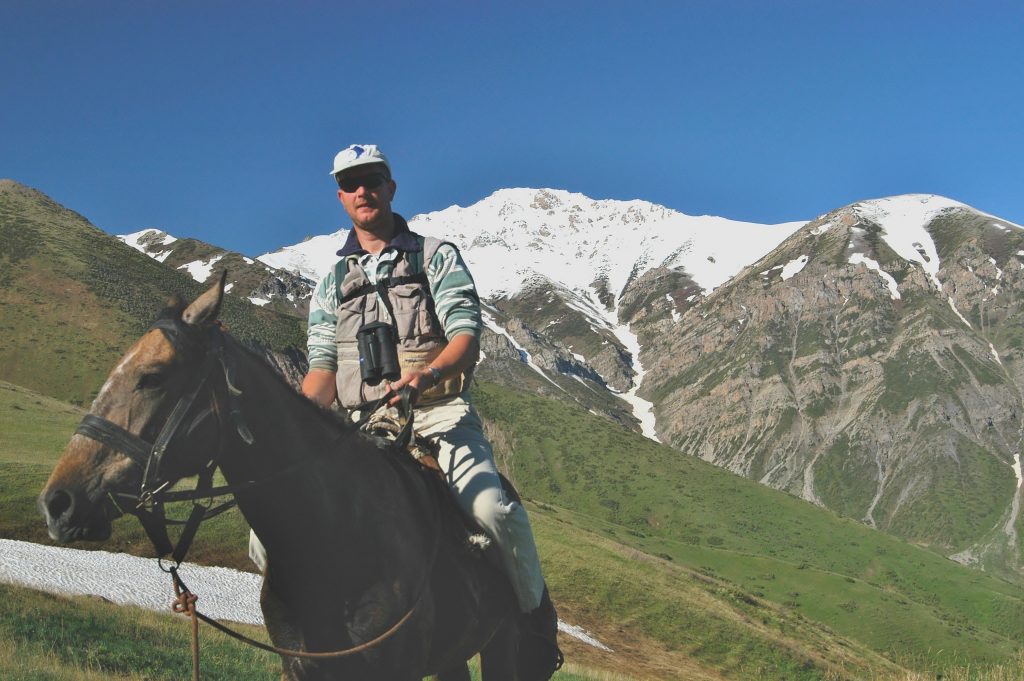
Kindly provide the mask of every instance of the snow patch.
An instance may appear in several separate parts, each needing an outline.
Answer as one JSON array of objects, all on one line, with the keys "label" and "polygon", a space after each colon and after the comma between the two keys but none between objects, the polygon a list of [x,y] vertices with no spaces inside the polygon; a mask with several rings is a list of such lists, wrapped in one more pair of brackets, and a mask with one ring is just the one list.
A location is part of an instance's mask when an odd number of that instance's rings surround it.
[{"label": "snow patch", "polygon": [[993,344],[990,342],[989,344],[990,350],[993,356],[997,363],[998,363],[1002,366],[1001,360]]},{"label": "snow patch", "polygon": [[530,353],[517,342],[507,330],[500,326],[486,310],[482,310],[482,314],[484,325],[493,332],[506,338],[513,346],[519,354],[522,361],[542,377],[557,388],[565,393],[565,390],[554,381],[538,366],[531,359]]},{"label": "snow patch", "polygon": [[877,262],[861,253],[855,253],[850,256],[849,261],[852,264],[863,264],[869,269],[876,271],[885,282],[890,294],[891,299],[896,300],[901,298],[896,280],[890,274],[883,270]]},{"label": "snow patch", "polygon": [[922,267],[941,292],[942,288],[937,275],[940,268],[940,262],[934,242],[926,227],[936,216],[945,211],[958,208],[969,209],[966,205],[940,196],[913,194],[861,202],[853,208],[859,216],[881,226],[883,239],[899,256]]},{"label": "snow patch", "polygon": [[268,304],[271,300],[258,297],[249,297],[248,299],[251,303],[262,307]]},{"label": "snow patch", "polygon": [[632,356],[632,367],[636,372],[630,389],[624,393],[616,393],[631,406],[634,416],[640,421],[642,432],[644,436],[656,442],[661,442],[656,433],[656,421],[652,403],[637,396],[644,374],[644,370],[640,361],[640,346],[638,338],[627,325],[619,325],[612,329],[614,334]]},{"label": "snow patch", "polygon": [[782,268],[781,279],[783,280],[787,280],[802,271],[809,261],[809,256],[805,255],[801,255],[801,256],[785,264]]},{"label": "snow patch", "polygon": [[971,325],[956,307],[952,297],[951,296],[947,298],[949,305],[954,312],[963,322],[966,326],[973,328]]},{"label": "snow patch", "polygon": [[214,265],[224,257],[223,253],[206,261],[198,260],[179,266],[178,269],[185,269],[195,281],[202,283],[206,282],[212,272]]},{"label": "snow patch", "polygon": [[676,308],[674,300],[670,294],[666,294],[665,297],[669,305],[672,318],[674,323],[679,323],[681,319],[681,315]]},{"label": "snow patch", "polygon": [[[88,551],[6,539],[0,539],[0,582],[66,595],[97,596],[120,605],[129,605],[167,613],[175,597],[170,577],[160,569],[156,560],[103,551]],[[198,605],[200,612],[215,619],[257,625],[264,624],[259,601],[262,576],[222,567],[209,567],[183,562],[179,569],[182,579],[200,599]],[[558,620],[558,629],[584,643],[608,652],[612,650],[583,628]]]},{"label": "snow patch", "polygon": [[227,284],[224,288],[224,292],[226,293],[231,291],[235,285],[234,282],[232,282]]}]

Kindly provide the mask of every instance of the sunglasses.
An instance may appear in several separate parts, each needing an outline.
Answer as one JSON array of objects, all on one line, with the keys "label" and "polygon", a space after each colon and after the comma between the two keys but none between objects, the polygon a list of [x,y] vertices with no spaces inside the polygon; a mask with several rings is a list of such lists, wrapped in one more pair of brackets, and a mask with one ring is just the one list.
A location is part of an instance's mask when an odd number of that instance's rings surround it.
[{"label": "sunglasses", "polygon": [[354,177],[347,177],[339,180],[339,186],[341,190],[347,193],[351,193],[357,191],[359,187],[364,187],[367,189],[374,189],[380,186],[387,178],[383,173],[376,172]]}]

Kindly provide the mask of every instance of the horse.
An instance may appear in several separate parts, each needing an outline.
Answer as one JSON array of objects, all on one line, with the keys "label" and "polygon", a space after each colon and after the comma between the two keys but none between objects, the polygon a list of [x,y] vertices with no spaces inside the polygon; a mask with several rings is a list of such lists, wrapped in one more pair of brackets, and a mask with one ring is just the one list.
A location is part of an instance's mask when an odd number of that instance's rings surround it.
[{"label": "horse", "polygon": [[389,442],[369,435],[301,395],[261,358],[232,337],[217,320],[224,294],[224,277],[189,305],[173,303],[115,366],[52,473],[38,500],[52,538],[58,541],[109,539],[112,520],[124,512],[114,498],[134,498],[141,508],[159,506],[173,484],[192,475],[208,481],[218,465],[241,512],[264,545],[268,556],[260,598],[267,630],[274,647],[303,652],[358,650],[356,654],[312,659],[282,653],[283,681],[350,679],[409,681],[430,676],[441,681],[468,681],[467,659],[479,652],[484,681],[527,681],[517,668],[517,606],[509,582],[493,561],[470,547],[454,506],[438,496],[439,476],[430,473]]}]

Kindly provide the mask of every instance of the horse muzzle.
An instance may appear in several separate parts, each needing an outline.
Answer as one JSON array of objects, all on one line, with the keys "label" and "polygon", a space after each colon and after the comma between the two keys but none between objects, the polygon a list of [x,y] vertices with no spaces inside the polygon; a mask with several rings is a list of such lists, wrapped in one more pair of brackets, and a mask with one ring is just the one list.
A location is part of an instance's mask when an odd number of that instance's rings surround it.
[{"label": "horse muzzle", "polygon": [[47,487],[41,494],[38,500],[39,509],[46,519],[49,535],[53,540],[63,543],[80,540],[101,541],[108,539],[112,532],[112,520],[121,514],[107,496],[97,500],[90,500],[86,495],[60,488]]}]

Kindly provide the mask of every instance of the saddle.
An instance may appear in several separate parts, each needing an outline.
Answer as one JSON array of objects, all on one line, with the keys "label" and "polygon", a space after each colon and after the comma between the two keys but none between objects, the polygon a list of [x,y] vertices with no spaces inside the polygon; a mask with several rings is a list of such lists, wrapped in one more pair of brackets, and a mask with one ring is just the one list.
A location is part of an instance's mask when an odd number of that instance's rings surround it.
[{"label": "saddle", "polygon": [[[458,519],[459,538],[460,542],[479,552],[485,551],[491,545],[491,540],[472,516],[463,510],[456,502],[450,490],[446,476],[438,461],[436,444],[413,430],[404,447],[400,446],[406,426],[393,416],[383,412],[376,412],[368,417],[360,426],[361,430],[369,435],[388,441],[393,445],[389,450],[400,456],[406,456],[412,459],[428,476],[433,482],[443,511]],[[509,498],[519,501],[518,493],[507,479],[499,473],[502,486]]]}]

